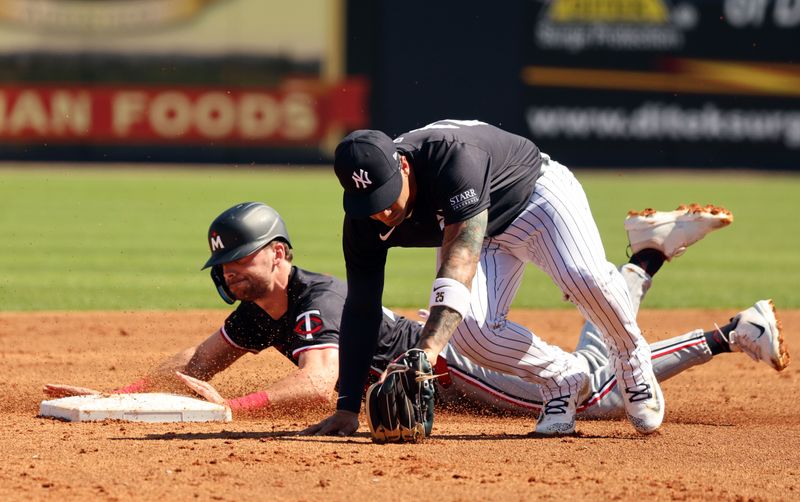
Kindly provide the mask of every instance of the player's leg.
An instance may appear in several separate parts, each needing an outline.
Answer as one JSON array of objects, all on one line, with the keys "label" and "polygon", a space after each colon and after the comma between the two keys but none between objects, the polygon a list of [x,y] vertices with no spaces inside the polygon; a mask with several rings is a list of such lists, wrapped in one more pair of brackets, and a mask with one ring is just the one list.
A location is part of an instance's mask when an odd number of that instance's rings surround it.
[{"label": "player's leg", "polygon": [[[659,236],[645,235],[640,225],[634,230],[628,229],[629,242],[647,242],[649,247],[633,246],[634,250],[629,262],[619,268],[627,286],[634,311],[638,313],[641,304],[652,285],[653,278],[665,261],[677,256],[669,251],[680,249],[682,254],[687,248],[715,229],[722,228],[733,220],[729,211],[713,206],[707,206],[699,211],[648,212],[649,218],[660,223]],[[439,381],[440,397],[447,402],[458,401],[462,404],[483,409],[498,409],[508,412],[526,414],[541,409],[542,399],[539,386],[516,377],[492,371],[476,364],[462,355],[453,347],[448,347],[441,353],[446,366],[436,372],[449,374]],[[598,417],[624,412],[620,392],[608,392],[616,383],[613,369],[608,366],[608,352],[600,332],[589,322],[585,322],[575,354],[587,361],[591,376],[590,395],[579,409],[585,410],[582,416]],[[718,334],[696,331],[651,345],[653,368],[657,379],[661,381],[711,359],[712,347],[718,346],[705,340]],[[663,230],[669,221],[674,221],[669,232]]]},{"label": "player's leg", "polygon": [[[441,355],[447,366],[436,371],[448,375],[438,381],[439,397],[446,402],[456,402],[467,407],[488,410],[499,410],[516,414],[527,414],[540,411],[542,407],[542,397],[539,385],[525,381],[515,376],[496,372],[476,364],[464,356],[454,347],[448,345]],[[624,412],[621,395],[616,388],[615,370],[608,363],[608,352],[601,333],[588,320],[583,328],[575,354],[585,360],[589,369],[590,384],[587,396],[578,410],[583,412],[578,416],[596,418],[607,416],[618,416]],[[697,332],[692,332],[651,346],[654,372],[659,381],[691,367],[710,360],[710,351],[707,346],[697,342]],[[628,287],[634,308],[637,312],[640,304],[652,284],[652,277],[636,264],[628,263],[619,268]]]},{"label": "player's leg", "polygon": [[450,343],[460,354],[486,369],[517,376],[528,382],[541,385],[541,392],[547,402],[551,401],[549,418],[537,427],[537,431],[547,434],[566,433],[574,431],[575,408],[576,402],[565,402],[563,396],[578,395],[587,389],[587,369],[584,362],[574,355],[541,340],[532,331],[521,325],[508,320],[507,315],[512,301],[519,287],[525,264],[488,238],[484,244],[472,285],[470,310],[455,331]]},{"label": "player's leg", "polygon": [[[526,381],[515,375],[501,373],[481,366],[459,352],[451,342],[444,346],[434,367],[437,402],[463,409],[486,412],[495,412],[500,411],[529,416],[540,413],[542,403],[540,385]],[[398,348],[416,346],[424,322],[411,322],[401,317],[395,324],[393,339],[406,340],[405,344],[401,343]],[[430,313],[426,310],[419,310],[418,314],[423,321],[428,319]],[[390,317],[395,320],[394,314],[388,311]],[[381,370],[376,368],[376,374],[380,374]]]},{"label": "player's leg", "polygon": [[[446,363],[446,367],[435,372],[449,374],[438,381],[439,397],[446,402],[457,402],[465,406],[488,410],[500,410],[517,414],[539,413],[542,407],[542,393],[538,384],[523,380],[516,376],[497,372],[480,365],[461,354],[457,348],[450,343],[440,355]],[[575,353],[586,361],[591,381],[586,399],[600,395],[609,378],[614,376],[613,368],[608,367],[608,352],[600,332],[590,322],[586,322],[582,330],[579,343]],[[652,283],[652,278],[638,266],[628,263],[620,269],[628,287],[636,311]],[[617,399],[621,405],[621,399],[617,396]]]},{"label": "player's leg", "polygon": [[527,416],[537,415],[541,411],[542,405],[541,389],[540,385],[523,380],[517,376],[502,373],[482,367],[463,355],[453,345],[447,344],[440,354],[440,360],[445,362],[444,367],[435,368],[434,373],[444,375],[436,379],[437,391],[437,399],[446,404],[469,410],[512,413]]},{"label": "player's leg", "polygon": [[[539,412],[543,405],[540,385],[522,380],[518,377],[493,371],[476,364],[464,356],[454,347],[449,345],[442,351],[441,356],[446,362],[446,368],[437,368],[436,374],[447,374],[438,380],[439,398],[448,403],[459,403],[470,408],[509,412],[517,414],[527,414]],[[708,339],[717,333],[698,330],[652,344],[651,349],[654,374],[660,382],[670,378],[692,367],[710,361],[713,355],[730,350]],[[624,415],[625,410],[621,394],[617,386],[614,368],[608,364],[591,370],[588,394],[577,409],[581,418],[598,418]],[[711,346],[715,347],[713,354]]]},{"label": "player's leg", "polygon": [[[608,365],[609,354],[601,332],[590,321],[586,321],[583,327],[574,353],[586,360],[591,374]],[[639,307],[652,283],[652,277],[641,268],[631,263],[627,263],[620,268],[620,273],[625,281],[630,295],[632,307],[635,315],[638,314]]]},{"label": "player's leg", "polygon": [[586,319],[599,329],[609,350],[609,361],[613,366],[626,395],[626,409],[629,419],[639,432],[650,433],[657,429],[663,419],[664,405],[660,388],[653,375],[649,348],[639,329],[625,281],[616,268],[606,260],[604,248],[582,187],[569,170],[545,156],[542,172],[528,206],[503,234],[493,239],[506,246],[521,259],[533,262],[545,271],[559,287],[566,298],[575,304]]},{"label": "player's leg", "polygon": [[[653,369],[657,381],[662,382],[671,377],[694,366],[705,363],[711,360],[712,354],[705,337],[704,331],[699,329],[680,336],[650,344]],[[625,408],[622,394],[617,383],[617,378],[613,367],[608,365],[599,368],[591,373],[591,395],[578,407],[579,417],[584,418],[599,418],[625,415]]]},{"label": "player's leg", "polygon": [[[446,402],[458,401],[466,406],[489,410],[496,409],[517,414],[524,414],[541,411],[542,397],[539,385],[522,380],[516,376],[499,373],[476,364],[464,356],[454,347],[448,346],[441,354],[447,365],[436,373],[448,373],[448,376],[438,381],[440,390],[439,397]],[[588,410],[590,417],[617,415],[624,410],[619,392],[607,392],[616,385],[614,369],[608,365],[608,352],[601,333],[588,320],[583,328],[575,354],[584,359],[589,369],[590,381],[588,395],[579,410]],[[705,345],[695,343],[696,331],[680,337],[676,337],[651,346],[654,371],[660,382],[664,376],[670,376],[710,359],[710,352]],[[652,284],[652,277],[636,264],[628,263],[619,268],[627,286],[636,312]],[[664,348],[675,351],[672,357],[664,358]]]},{"label": "player's leg", "polygon": [[[771,300],[762,300],[733,317],[728,324],[705,331],[699,329],[681,336],[651,344],[653,367],[657,379],[662,382],[694,366],[708,362],[714,357],[724,353],[743,352],[755,360],[763,362],[778,371],[782,371],[788,365],[790,358],[782,336],[781,325],[775,313],[774,306]],[[601,368],[592,374],[592,395],[578,408],[580,417],[596,418],[622,415],[624,411],[623,397],[616,385],[616,377],[610,367]]]},{"label": "player's leg", "polygon": [[[712,231],[725,227],[733,221],[733,215],[727,209],[712,205],[702,206],[691,204],[681,206],[673,211],[656,211],[650,208],[640,212],[630,211],[626,217],[625,226],[632,253],[629,262],[620,268],[620,272],[627,285],[634,312],[638,315],[639,307],[651,285],[653,278],[665,262],[683,254],[687,248],[700,240]],[[587,321],[583,328],[576,351],[582,357],[586,359],[591,370],[596,370],[606,365],[608,354],[600,331]]]},{"label": "player's leg", "polygon": [[[699,329],[650,345],[654,375],[661,383],[695,366],[705,364],[722,353],[743,352],[755,360],[761,361],[780,372],[788,365],[790,358],[782,336],[781,324],[776,315],[771,300],[762,300],[733,317],[728,324],[705,331]],[[540,386],[511,375],[503,374],[481,367],[462,355],[453,346],[447,346],[441,354],[447,368],[437,368],[435,373],[448,374],[438,381],[439,397],[449,403],[457,402],[480,409],[525,414],[541,411],[542,401]],[[589,394],[578,408],[580,418],[604,418],[624,415],[625,407],[613,367],[606,365],[592,371]]]}]

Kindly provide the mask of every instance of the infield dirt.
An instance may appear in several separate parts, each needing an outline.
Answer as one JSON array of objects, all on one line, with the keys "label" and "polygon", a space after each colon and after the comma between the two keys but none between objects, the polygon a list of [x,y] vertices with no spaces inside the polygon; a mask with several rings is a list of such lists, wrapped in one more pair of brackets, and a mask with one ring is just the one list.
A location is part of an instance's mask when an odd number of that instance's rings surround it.
[{"label": "infield dirt", "polygon": [[[196,344],[218,328],[228,311],[86,313],[0,313],[0,362],[3,368],[0,422],[0,500],[391,500],[669,500],[800,500],[800,407],[795,395],[800,387],[800,364],[796,361],[780,374],[740,353],[723,354],[662,384],[668,407],[662,431],[650,437],[639,436],[626,421],[579,421],[577,436],[545,439],[528,437],[535,418],[476,415],[455,409],[437,412],[433,437],[418,445],[372,445],[364,422],[356,437],[299,437],[294,433],[327,415],[325,409],[294,416],[273,414],[221,424],[145,424],[118,422],[70,423],[37,417],[43,383],[65,383],[109,390],[138,380],[146,370],[181,349]],[[258,390],[293,369],[290,363],[271,349],[257,356],[246,356],[212,381],[225,397]],[[650,342],[724,322],[736,312],[703,310],[642,311],[639,322]],[[532,327],[543,338],[569,349],[575,345],[582,320],[574,310],[514,311],[511,318]],[[800,311],[780,311],[790,354],[800,350]]]}]

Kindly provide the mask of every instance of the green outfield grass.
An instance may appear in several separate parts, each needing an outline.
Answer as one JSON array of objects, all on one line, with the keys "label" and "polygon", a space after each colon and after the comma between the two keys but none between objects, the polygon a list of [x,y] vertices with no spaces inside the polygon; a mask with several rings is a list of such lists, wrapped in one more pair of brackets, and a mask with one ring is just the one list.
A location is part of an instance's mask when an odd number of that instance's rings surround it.
[{"label": "green outfield grass", "polygon": [[[55,169],[27,166],[0,168],[0,227],[2,231],[0,287],[0,311],[225,308],[214,292],[207,272],[199,270],[208,255],[206,232],[211,219],[236,202],[252,200],[264,201],[282,212],[295,247],[295,263],[302,267],[343,277],[341,246],[341,192],[331,170],[315,168],[261,168],[247,167],[179,169],[142,167],[79,168],[65,165]],[[621,225],[627,210],[648,207],[671,209],[682,202],[711,202],[728,207],[736,214],[733,226],[713,234],[661,270],[645,307],[744,307],[761,298],[772,297],[780,308],[800,308],[800,242],[797,198],[800,191],[800,176],[733,173],[578,171],[602,234],[609,259],[617,264],[625,261],[627,240]],[[425,306],[434,272],[433,250],[391,250],[384,304],[397,307]],[[569,307],[547,277],[531,265],[515,302],[516,307]]]}]

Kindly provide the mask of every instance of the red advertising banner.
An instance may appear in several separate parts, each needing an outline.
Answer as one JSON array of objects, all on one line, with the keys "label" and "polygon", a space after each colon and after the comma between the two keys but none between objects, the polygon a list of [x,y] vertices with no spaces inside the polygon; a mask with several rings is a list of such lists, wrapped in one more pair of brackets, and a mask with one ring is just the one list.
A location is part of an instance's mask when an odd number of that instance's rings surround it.
[{"label": "red advertising banner", "polygon": [[331,85],[315,79],[289,79],[277,88],[226,88],[207,86],[126,86],[80,84],[48,85],[22,84],[0,85],[0,141],[7,144],[38,144],[45,143],[70,144],[88,143],[99,144],[148,144],[236,146],[310,146],[318,143],[331,131],[364,127],[368,124],[366,115],[367,83],[356,78]]}]

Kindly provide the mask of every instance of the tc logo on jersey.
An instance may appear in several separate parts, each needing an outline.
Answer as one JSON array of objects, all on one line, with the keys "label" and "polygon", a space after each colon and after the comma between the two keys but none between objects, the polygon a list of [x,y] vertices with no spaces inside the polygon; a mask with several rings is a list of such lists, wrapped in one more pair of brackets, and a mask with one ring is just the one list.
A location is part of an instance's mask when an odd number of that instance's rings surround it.
[{"label": "tc logo on jersey", "polygon": [[357,188],[365,188],[372,183],[369,177],[368,172],[360,168],[360,173],[353,172],[352,177],[354,181]]},{"label": "tc logo on jersey", "polygon": [[304,339],[309,340],[313,339],[313,335],[320,331],[323,326],[323,322],[320,316],[321,315],[319,310],[309,310],[297,316],[294,331],[296,335]]},{"label": "tc logo on jersey", "polygon": [[221,239],[221,236],[213,232],[210,238],[210,245],[212,253],[218,249],[224,249],[225,247]]}]

